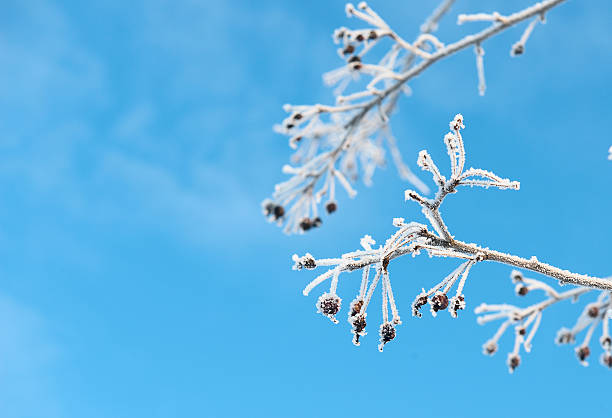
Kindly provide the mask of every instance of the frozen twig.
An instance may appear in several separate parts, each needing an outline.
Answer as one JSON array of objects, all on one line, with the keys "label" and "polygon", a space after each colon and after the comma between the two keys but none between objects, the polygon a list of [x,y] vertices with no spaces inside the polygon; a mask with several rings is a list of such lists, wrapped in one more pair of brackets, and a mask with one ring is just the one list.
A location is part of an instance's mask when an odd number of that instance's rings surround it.
[{"label": "frozen twig", "polygon": [[[336,181],[353,197],[356,193],[351,184],[360,176],[360,166],[365,183],[369,184],[376,168],[385,164],[385,148],[389,149],[401,177],[409,181],[422,193],[427,194],[429,189],[403,164],[394,138],[389,134],[389,116],[395,109],[400,93],[408,91],[407,83],[436,62],[472,46],[476,48],[480,95],[484,94],[485,86],[484,80],[483,45],[485,41],[510,27],[532,18],[540,17],[565,0],[546,0],[507,16],[502,16],[498,13],[488,14],[460,15],[459,22],[482,20],[491,22],[490,26],[447,45],[432,34],[440,19],[451,7],[453,0],[445,0],[421,27],[421,32],[413,42],[406,41],[363,1],[356,7],[349,3],[346,8],[347,16],[357,18],[368,26],[363,29],[338,28],[334,34],[335,41],[340,44],[339,55],[347,62],[344,66],[325,75],[324,79],[328,85],[336,85],[336,105],[286,105],[285,110],[291,114],[275,129],[290,136],[289,145],[296,150],[292,158],[293,166],[285,166],[283,171],[292,177],[276,186],[272,197],[263,203],[264,214],[282,226],[287,233],[304,232],[321,225],[322,220],[316,209],[326,195],[326,212],[331,213],[337,210],[335,191]],[[365,62],[366,55],[385,38],[391,39],[392,45],[382,59],[376,65]],[[349,94],[344,94],[344,90],[361,76],[369,78],[366,88]],[[533,21],[521,39],[523,45],[533,28]],[[480,185],[478,180],[465,185]]]},{"label": "frozen twig", "polygon": [[[519,271],[512,271],[511,276],[516,285],[515,289],[518,296],[524,296],[534,290],[543,290],[548,298],[527,307],[519,307],[511,305],[482,304],[474,310],[478,315],[478,324],[484,324],[497,320],[503,320],[502,326],[491,339],[483,344],[483,353],[491,355],[497,351],[497,341],[510,325],[514,325],[514,331],[515,341],[514,348],[508,356],[508,365],[511,372],[515,370],[521,362],[519,353],[521,345],[527,353],[531,351],[531,343],[536,333],[543,315],[544,310],[558,303],[569,300],[576,302],[580,296],[589,293],[593,294],[596,290],[585,287],[580,287],[559,293],[548,285],[538,280],[525,277]],[[612,343],[609,332],[609,323],[612,311],[611,293],[607,291],[600,291],[596,300],[586,305],[573,328],[561,328],[557,334],[556,340],[557,344],[569,344],[575,342],[576,336],[586,329],[585,337],[575,351],[581,364],[588,365],[587,360],[591,352],[589,344],[596,327],[601,324],[602,332],[599,342],[603,350],[601,361],[602,365],[612,369]],[[612,277],[606,279],[612,281]]]}]

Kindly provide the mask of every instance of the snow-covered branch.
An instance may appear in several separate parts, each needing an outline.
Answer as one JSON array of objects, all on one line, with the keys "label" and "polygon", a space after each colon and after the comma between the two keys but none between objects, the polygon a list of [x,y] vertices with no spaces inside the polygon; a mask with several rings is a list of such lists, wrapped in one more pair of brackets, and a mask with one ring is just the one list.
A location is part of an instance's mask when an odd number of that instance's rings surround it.
[{"label": "snow-covered branch", "polygon": [[[435,63],[469,47],[475,47],[479,92],[483,95],[485,90],[483,45],[486,40],[521,22],[532,19],[521,38],[512,48],[512,55],[519,55],[538,21],[543,21],[546,12],[565,0],[547,0],[507,16],[498,13],[488,14],[460,15],[459,23],[480,20],[491,21],[490,27],[447,45],[432,34],[441,18],[450,8],[454,0],[445,0],[421,27],[421,32],[414,41],[408,42],[396,32],[373,10],[363,1],[356,7],[349,3],[346,7],[347,15],[363,21],[368,27],[361,29],[338,28],[334,34],[334,41],[340,45],[338,52],[346,64],[324,76],[325,83],[335,85],[336,105],[286,105],[285,110],[291,114],[275,129],[290,137],[289,145],[296,150],[292,158],[292,165],[284,165],[283,172],[291,176],[287,181],[277,184],[272,197],[263,202],[264,214],[283,227],[286,233],[303,232],[320,225],[319,205],[324,198],[326,211],[332,214],[337,208],[335,191],[337,182],[352,198],[356,193],[352,185],[361,174],[365,184],[369,184],[376,168],[385,164],[385,150],[388,149],[401,177],[409,181],[422,193],[427,194],[429,189],[403,162],[389,125],[389,116],[394,110],[401,92],[409,93],[407,83]],[[378,63],[367,63],[367,53],[379,45],[382,39],[390,39],[393,44]],[[355,92],[345,93],[346,88],[362,76],[368,79],[365,89],[357,88]]]},{"label": "snow-covered branch", "polygon": [[[513,270],[511,274],[512,279],[515,284],[515,291],[517,295],[524,296],[533,291],[542,291],[548,297],[540,302],[527,307],[519,307],[507,304],[482,304],[474,310],[479,315],[477,323],[482,324],[500,320],[501,324],[494,336],[483,345],[483,354],[492,355],[497,352],[499,339],[512,325],[514,329],[514,343],[512,351],[508,354],[507,364],[511,373],[521,364],[520,352],[521,348],[527,353],[531,352],[532,342],[542,318],[544,310],[560,302],[569,300],[573,302],[577,302],[579,297],[587,293],[596,293],[592,288],[580,287],[560,293],[542,281],[525,277],[521,272]],[[559,344],[567,344],[575,342],[578,335],[586,329],[585,335],[581,343],[576,347],[575,352],[578,359],[584,366],[588,365],[587,359],[591,352],[589,344],[593,334],[597,327],[601,324],[601,335],[599,342],[603,350],[600,360],[601,364],[612,369],[612,341],[609,330],[609,323],[612,318],[611,292],[607,291],[600,291],[595,301],[590,303],[585,306],[576,323],[571,329],[565,327],[560,329],[555,340]]]},{"label": "snow-covered branch", "polygon": [[[499,176],[487,170],[470,168],[465,170],[466,154],[461,130],[465,127],[462,115],[457,114],[450,123],[450,132],[443,136],[450,162],[450,173],[448,177],[444,176],[427,151],[419,152],[418,164],[424,170],[429,171],[438,187],[435,197],[428,199],[412,190],[406,190],[405,197],[418,203],[433,230],[429,230],[426,225],[397,218],[392,221],[397,230],[384,244],[374,249],[375,241],[367,234],[361,241],[362,249],[347,253],[337,258],[315,259],[310,253],[301,257],[294,255],[294,269],[315,269],[321,267],[330,267],[305,287],[303,294],[308,295],[315,287],[330,279],[330,289],[317,300],[318,311],[337,323],[336,316],[340,310],[342,299],[336,294],[341,273],[363,269],[362,283],[358,295],[352,302],[348,320],[351,325],[355,344],[359,345],[360,337],[365,335],[367,308],[378,283],[382,281],[382,323],[380,327],[380,350],[396,336],[395,326],[401,323],[392,290],[388,267],[393,259],[408,254],[415,256],[424,251],[431,257],[448,257],[461,259],[460,265],[435,286],[418,294],[412,305],[412,315],[421,317],[421,307],[429,304],[432,315],[447,309],[454,318],[466,305],[463,290],[472,267],[480,262],[493,261],[537,272],[558,279],[561,284],[575,284],[587,287],[559,294],[550,286],[536,280],[521,278],[518,293],[524,294],[531,290],[542,289],[551,299],[523,311],[509,305],[492,305],[500,312],[484,317],[483,321],[505,318],[511,313],[519,312],[519,316],[511,316],[517,321],[529,317],[534,324],[539,323],[538,312],[557,301],[585,293],[591,288],[612,291],[612,280],[593,277],[570,272],[541,262],[534,256],[528,259],[457,240],[451,233],[440,212],[440,207],[447,196],[457,191],[459,186],[510,189],[519,190],[519,183]],[[518,345],[511,360],[512,368],[517,366]],[[499,331],[496,342],[510,322]],[[454,286],[456,290],[453,296],[447,296]],[[371,270],[374,270],[374,279],[369,280]],[[389,305],[392,313],[391,320],[388,315]]]}]

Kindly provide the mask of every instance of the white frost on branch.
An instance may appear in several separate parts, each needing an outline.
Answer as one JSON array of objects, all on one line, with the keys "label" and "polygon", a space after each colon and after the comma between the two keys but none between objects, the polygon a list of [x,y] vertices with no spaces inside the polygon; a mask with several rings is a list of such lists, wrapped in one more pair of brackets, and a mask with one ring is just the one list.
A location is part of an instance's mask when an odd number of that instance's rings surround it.
[{"label": "white frost on branch", "polygon": [[[520,351],[521,347],[527,353],[531,352],[532,341],[537,331],[545,309],[557,303],[568,300],[576,302],[581,295],[588,293],[594,294],[594,290],[586,287],[579,287],[563,292],[558,292],[547,284],[541,281],[525,277],[520,272],[513,270],[511,274],[517,296],[524,296],[534,291],[542,291],[548,298],[527,307],[521,307],[505,304],[482,304],[475,309],[475,313],[480,315],[477,319],[478,323],[482,325],[494,321],[502,320],[501,324],[494,336],[483,345],[483,354],[492,355],[498,350],[498,341],[511,325],[514,329],[514,346],[507,358],[507,364],[511,373],[521,364]],[[591,356],[590,342],[597,327],[601,325],[601,335],[599,342],[603,351],[600,360],[601,364],[612,369],[612,342],[609,329],[609,322],[612,317],[612,304],[610,291],[601,291],[595,301],[586,305],[571,329],[563,327],[558,332],[555,340],[557,344],[567,344],[574,343],[578,335],[586,329],[582,342],[575,348],[575,353],[580,363],[585,366],[589,364],[587,359]]]},{"label": "white frost on branch", "polygon": [[[336,105],[285,105],[285,110],[290,114],[276,127],[276,131],[289,136],[289,146],[295,150],[290,165],[283,166],[283,172],[292,177],[276,185],[272,197],[263,203],[264,214],[284,228],[285,233],[301,233],[320,226],[322,222],[318,207],[323,201],[328,215],[337,210],[335,190],[337,182],[351,198],[357,193],[352,185],[360,176],[366,185],[370,185],[376,168],[386,165],[388,151],[401,178],[411,182],[420,193],[428,194],[428,188],[403,162],[396,140],[391,133],[389,117],[395,110],[400,93],[410,93],[407,83],[436,62],[472,46],[476,49],[479,94],[485,91],[483,42],[510,27],[532,18],[541,20],[546,12],[565,0],[546,0],[507,16],[498,13],[488,14],[460,15],[459,23],[481,20],[492,22],[490,26],[452,43],[445,43],[433,35],[440,19],[450,8],[455,0],[444,0],[421,27],[421,32],[412,43],[404,39],[363,1],[356,7],[349,3],[346,7],[347,16],[359,19],[367,27],[359,29],[339,28],[334,33],[334,40],[339,46],[338,53],[345,62],[343,66],[324,75],[325,84],[335,87]],[[380,45],[382,39],[389,39],[393,42],[380,61],[372,63],[366,60],[369,52]],[[523,47],[537,20],[533,20],[513,49],[517,55],[517,44]],[[365,89],[357,82],[365,78]]]},{"label": "white frost on branch", "polygon": [[[317,310],[337,324],[336,315],[340,311],[341,299],[337,293],[341,273],[363,269],[362,282],[357,295],[350,305],[348,320],[352,327],[353,343],[360,345],[360,338],[365,335],[367,308],[378,285],[382,281],[382,323],[379,331],[380,339],[379,350],[396,336],[396,326],[401,323],[393,292],[388,268],[392,259],[408,254],[415,256],[424,251],[431,257],[448,257],[461,259],[461,264],[441,281],[427,290],[423,289],[412,302],[412,316],[421,317],[421,307],[429,304],[433,316],[447,309],[452,317],[456,317],[459,310],[465,309],[466,302],[463,290],[472,267],[478,262],[493,261],[541,273],[557,279],[563,283],[570,283],[603,289],[607,295],[612,289],[612,281],[569,272],[541,262],[534,257],[527,259],[456,240],[442,219],[439,209],[446,196],[456,192],[460,185],[519,190],[519,183],[499,176],[487,170],[470,168],[465,171],[466,156],[462,131],[465,127],[463,116],[458,113],[449,124],[451,130],[443,137],[450,161],[450,173],[448,177],[443,175],[427,151],[420,151],[418,163],[421,168],[431,173],[439,189],[434,198],[426,198],[411,189],[405,192],[406,199],[414,201],[420,205],[433,230],[429,231],[427,226],[416,222],[407,222],[402,218],[394,218],[393,225],[397,230],[384,244],[374,248],[375,242],[368,234],[361,239],[363,249],[347,253],[337,258],[316,259],[308,253],[302,257],[293,255],[294,269],[329,267],[327,271],[318,276],[306,286],[303,292],[306,296],[317,286],[331,278],[330,290],[317,299]],[[519,350],[522,345],[528,352],[541,318],[541,310],[554,302],[585,293],[591,289],[583,288],[563,293],[556,292],[551,286],[537,280],[526,278],[518,271],[513,271],[512,276],[517,284],[516,292],[521,296],[533,290],[540,290],[546,293],[550,299],[525,311],[511,305],[481,305],[477,311],[485,314],[479,320],[480,324],[500,319],[506,320],[493,338],[484,347],[485,353],[490,354],[496,352],[498,339],[510,325],[521,321],[522,329],[515,327],[517,335],[514,349],[508,359],[510,370],[514,370],[520,362]],[[375,274],[373,280],[369,282],[370,271],[373,267]],[[449,298],[449,293],[454,287],[456,292]],[[389,316],[388,306],[391,310],[391,320]],[[531,329],[527,335],[528,325]]]}]

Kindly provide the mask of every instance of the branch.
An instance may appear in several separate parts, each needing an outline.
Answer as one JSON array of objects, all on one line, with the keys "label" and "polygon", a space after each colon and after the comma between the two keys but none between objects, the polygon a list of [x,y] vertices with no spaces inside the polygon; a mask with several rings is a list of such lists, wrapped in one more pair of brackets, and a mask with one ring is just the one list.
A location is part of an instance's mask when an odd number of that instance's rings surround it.
[{"label": "branch", "polygon": [[[394,218],[393,223],[397,230],[383,245],[373,249],[374,241],[368,234],[360,241],[363,249],[344,254],[340,258],[316,259],[308,253],[304,257],[293,256],[294,269],[313,269],[326,266],[331,268],[313,280],[304,290],[304,296],[327,279],[332,278],[330,290],[318,299],[317,306],[319,311],[337,323],[335,316],[340,310],[341,300],[336,293],[340,273],[363,269],[363,281],[360,293],[352,303],[348,322],[353,326],[354,341],[357,345],[361,336],[365,335],[366,311],[370,299],[379,281],[383,277],[383,301],[389,301],[394,313],[392,322],[387,319],[386,302],[383,302],[383,323],[380,331],[381,347],[395,337],[395,325],[399,324],[399,316],[392,296],[388,267],[391,261],[406,254],[417,255],[423,250],[431,257],[449,257],[461,259],[462,263],[439,283],[426,292],[424,288],[412,303],[412,315],[421,317],[420,309],[428,303],[433,316],[446,308],[454,318],[466,306],[463,290],[472,267],[480,262],[492,261],[530,270],[558,279],[561,284],[571,283],[586,287],[564,293],[557,293],[552,287],[534,279],[525,279],[520,272],[513,272],[513,277],[520,285],[519,294],[525,294],[531,290],[541,289],[551,298],[530,308],[522,310],[510,305],[493,305],[501,311],[493,316],[486,317],[486,321],[507,317],[516,322],[528,317],[539,323],[538,312],[560,300],[581,295],[593,288],[612,291],[612,280],[573,273],[538,261],[536,257],[527,259],[456,240],[451,234],[440,213],[440,207],[447,196],[457,191],[458,186],[495,187],[501,189],[519,189],[519,183],[499,176],[487,170],[470,168],[465,170],[466,155],[461,131],[465,128],[463,117],[459,114],[449,123],[450,131],[444,138],[450,161],[450,175],[447,180],[426,150],[420,152],[418,162],[422,169],[430,172],[438,186],[438,191],[433,199],[425,198],[410,189],[405,192],[405,197],[418,203],[432,227],[432,231],[425,225],[414,222],[405,222],[403,218]],[[364,294],[371,268],[375,269],[376,275],[369,288],[367,295]],[[513,371],[520,361],[516,346],[510,363]],[[455,295],[449,299],[448,293],[457,283]],[[510,322],[503,326],[500,336]]]},{"label": "branch", "polygon": [[[541,281],[524,277],[519,271],[512,271],[511,276],[516,285],[515,289],[518,296],[524,296],[534,290],[543,290],[549,297],[540,302],[524,308],[506,304],[500,305],[482,304],[475,309],[475,313],[479,314],[478,323],[482,325],[497,320],[503,320],[495,335],[483,345],[483,354],[492,355],[498,350],[498,341],[510,325],[514,326],[515,341],[513,350],[508,354],[507,364],[511,373],[521,364],[520,350],[522,346],[526,353],[531,351],[531,343],[537,331],[544,310],[560,302],[568,300],[577,301],[580,296],[589,293],[593,293],[594,289],[579,287],[559,294],[552,288]],[[576,336],[588,328],[582,343],[575,350],[577,356],[582,365],[588,365],[586,360],[591,352],[589,345],[593,333],[598,325],[602,324],[602,334],[599,340],[603,350],[601,361],[602,365],[612,369],[612,341],[609,331],[609,321],[612,316],[612,303],[610,299],[610,292],[604,291],[599,293],[596,301],[585,306],[573,329],[561,328],[557,334],[556,340],[557,344],[567,344],[575,342]]]},{"label": "branch", "polygon": [[[372,27],[353,31],[342,27],[335,32],[335,40],[343,44],[338,53],[347,60],[347,65],[326,75],[325,79],[330,84],[338,84],[336,106],[311,105],[299,106],[286,105],[285,109],[291,113],[276,130],[290,136],[290,145],[296,149],[300,146],[293,158],[298,167],[285,166],[283,172],[293,175],[290,179],[277,185],[272,199],[264,201],[264,214],[280,225],[285,225],[284,232],[304,232],[322,223],[318,213],[318,206],[323,196],[328,195],[326,210],[331,214],[338,208],[335,199],[335,184],[337,180],[352,198],[356,193],[348,181],[358,179],[358,164],[363,166],[365,176],[364,181],[368,184],[376,168],[384,164],[384,142],[388,145],[401,176],[413,183],[423,194],[428,192],[427,186],[422,182],[402,163],[393,138],[389,136],[388,117],[395,108],[400,93],[406,90],[407,82],[421,73],[434,63],[471,46],[476,46],[478,71],[480,80],[480,92],[484,94],[483,42],[510,27],[535,16],[542,17],[550,9],[560,4],[563,0],[547,0],[507,16],[497,15],[490,27],[461,39],[446,46],[431,34],[439,20],[452,4],[454,0],[445,0],[421,28],[421,33],[412,44],[405,41],[385,23],[364,1],[356,7],[347,4],[347,15],[359,18]],[[378,65],[364,64],[363,57],[386,36],[395,42]],[[372,80],[365,90],[345,96],[341,95],[345,87],[360,74],[370,76]],[[323,115],[330,117],[328,122],[321,120]],[[523,45],[533,28],[522,39]],[[314,192],[323,178],[325,183]],[[317,154],[323,148],[329,151]],[[286,205],[291,205],[291,209],[285,210]]]}]

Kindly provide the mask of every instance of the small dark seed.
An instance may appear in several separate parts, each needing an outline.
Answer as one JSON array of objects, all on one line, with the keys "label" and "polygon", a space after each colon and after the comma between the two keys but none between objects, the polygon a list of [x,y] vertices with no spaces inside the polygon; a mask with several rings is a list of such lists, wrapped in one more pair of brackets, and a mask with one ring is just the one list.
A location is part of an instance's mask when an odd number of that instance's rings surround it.
[{"label": "small dark seed", "polygon": [[368,38],[369,40],[373,40],[377,38],[377,36],[378,36],[376,32],[372,30],[369,34]]},{"label": "small dark seed", "polygon": [[593,306],[589,308],[587,314],[588,312],[588,316],[592,318],[596,318],[598,316],[599,312],[599,310],[597,306]]},{"label": "small dark seed", "polygon": [[326,205],[326,209],[329,215],[330,214],[334,212],[337,210],[337,204],[334,202],[328,202]]},{"label": "small dark seed", "polygon": [[521,297],[522,296],[526,295],[529,291],[529,290],[526,286],[522,286],[518,289],[518,293]]}]

